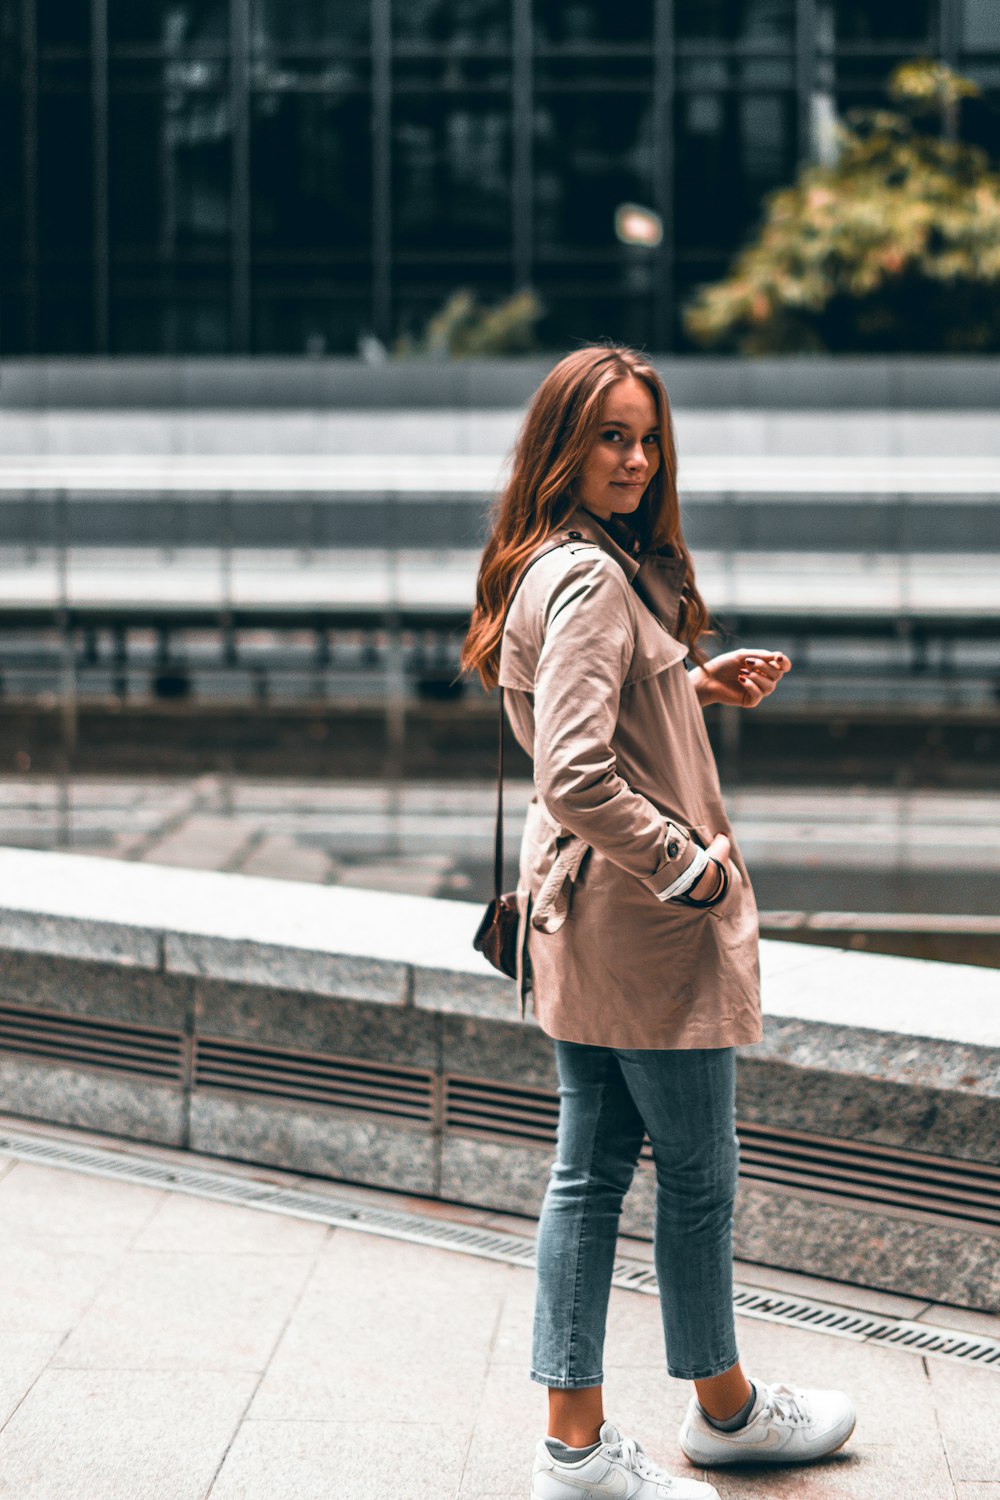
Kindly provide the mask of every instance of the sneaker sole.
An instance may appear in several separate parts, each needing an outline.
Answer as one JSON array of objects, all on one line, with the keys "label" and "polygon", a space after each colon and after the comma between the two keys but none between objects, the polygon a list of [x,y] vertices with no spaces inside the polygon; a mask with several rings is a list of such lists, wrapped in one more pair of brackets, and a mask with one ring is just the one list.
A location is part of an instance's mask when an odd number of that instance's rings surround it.
[{"label": "sneaker sole", "polygon": [[817,1453],[806,1456],[784,1457],[777,1453],[752,1454],[747,1452],[724,1456],[708,1457],[686,1448],[682,1437],[679,1441],[679,1445],[689,1461],[700,1467],[715,1467],[744,1464],[766,1464],[783,1465],[808,1464],[830,1456],[843,1448],[854,1432],[856,1425],[856,1417],[850,1428],[834,1446]]}]

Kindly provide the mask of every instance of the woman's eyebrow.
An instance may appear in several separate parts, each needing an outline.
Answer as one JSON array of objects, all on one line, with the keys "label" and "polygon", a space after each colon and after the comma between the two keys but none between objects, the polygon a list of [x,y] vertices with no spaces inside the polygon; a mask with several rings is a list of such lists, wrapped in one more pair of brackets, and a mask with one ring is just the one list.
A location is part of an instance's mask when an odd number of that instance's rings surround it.
[{"label": "woman's eyebrow", "polygon": [[[601,426],[610,426],[627,427],[630,425],[625,421],[620,419],[608,418],[602,422]],[[659,423],[654,423],[650,428],[646,432],[659,431]]]}]

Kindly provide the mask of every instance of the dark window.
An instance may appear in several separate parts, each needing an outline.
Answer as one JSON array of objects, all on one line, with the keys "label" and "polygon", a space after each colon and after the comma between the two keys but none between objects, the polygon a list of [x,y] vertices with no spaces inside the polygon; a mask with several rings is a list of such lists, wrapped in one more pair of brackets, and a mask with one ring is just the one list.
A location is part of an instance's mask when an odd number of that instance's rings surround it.
[{"label": "dark window", "polygon": [[227,245],[231,231],[231,124],[229,95],[213,86],[202,87],[198,69],[205,70],[205,81],[214,86],[220,63],[173,62],[112,65],[109,104],[109,218],[112,247],[117,251],[138,247],[153,248],[165,256]]},{"label": "dark window", "polygon": [[92,193],[91,103],[88,93],[66,93],[41,94],[38,105],[38,199],[40,251],[43,257],[71,261],[90,254],[93,234]]},{"label": "dark window", "polygon": [[392,0],[392,27],[394,44],[418,44],[423,47],[456,48],[474,47],[509,48],[511,41],[511,22],[512,0]]},{"label": "dark window", "polygon": [[[83,0],[38,0],[35,7],[37,40],[39,47],[88,48],[90,44],[91,28],[91,5]],[[3,8],[13,11],[16,6],[9,4]]]},{"label": "dark window", "polygon": [[651,45],[653,33],[653,0],[580,0],[534,0],[534,26],[536,42],[543,46],[571,46],[575,44],[595,43]]},{"label": "dark window", "polygon": [[[108,34],[110,47],[152,47],[173,51],[202,46],[218,48],[229,41],[229,5],[226,0],[108,0]],[[66,9],[87,8],[80,0],[74,0]]]},{"label": "dark window", "polygon": [[251,203],[254,252],[299,251],[316,254],[364,251],[370,243],[372,208],[370,97],[361,92],[257,94],[253,100],[251,123]]},{"label": "dark window", "polygon": [[252,0],[251,17],[251,46],[256,55],[273,49],[293,52],[318,46],[326,48],[340,46],[360,48],[369,44],[371,0]]},{"label": "dark window", "polygon": [[535,114],[535,213],[538,251],[543,254],[562,253],[569,249],[602,249],[617,256],[618,246],[614,229],[615,209],[624,202],[650,203],[655,188],[651,178],[652,152],[652,107],[650,94],[608,94],[598,97],[563,94],[543,95],[537,99]]},{"label": "dark window", "polygon": [[675,0],[675,28],[678,41],[705,41],[788,46],[793,42],[795,25],[795,0]]},{"label": "dark window", "polygon": [[252,318],[253,322],[252,348],[258,352],[316,355],[357,353],[358,335],[369,327],[370,290],[367,282],[337,278],[326,293],[318,293],[307,287],[302,289],[295,274],[291,273],[279,284],[269,273],[266,285],[255,287]]},{"label": "dark window", "polygon": [[831,25],[838,44],[890,43],[894,41],[931,44],[935,38],[939,7],[935,0],[852,0],[819,0],[819,33]]},{"label": "dark window", "polygon": [[707,90],[679,93],[675,107],[676,179],[675,239],[678,250],[700,255],[713,248],[736,251],[756,222],[761,212],[761,198],[766,191],[789,182],[794,174],[796,103],[793,93],[711,92]]},{"label": "dark window", "polygon": [[394,243],[398,249],[442,248],[451,252],[480,248],[504,252],[511,239],[510,179],[510,115],[508,99],[476,94],[424,94],[399,93],[393,101],[393,164],[392,215]]}]

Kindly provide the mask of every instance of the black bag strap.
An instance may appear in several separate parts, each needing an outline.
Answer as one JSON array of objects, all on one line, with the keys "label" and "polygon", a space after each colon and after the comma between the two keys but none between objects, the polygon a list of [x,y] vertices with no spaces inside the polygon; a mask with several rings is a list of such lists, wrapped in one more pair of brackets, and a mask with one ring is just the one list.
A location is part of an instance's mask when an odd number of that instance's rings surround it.
[{"label": "black bag strap", "polygon": [[[504,687],[499,685],[499,733],[498,756],[497,807],[495,829],[494,856],[494,894],[498,907],[500,901],[502,877],[503,849],[503,772],[504,750]],[[558,540],[552,540],[541,546],[528,560],[518,577],[506,602],[501,630],[501,636],[513,598],[530,567],[543,556],[568,540],[577,538],[578,532],[571,538],[564,532],[560,532]]]}]

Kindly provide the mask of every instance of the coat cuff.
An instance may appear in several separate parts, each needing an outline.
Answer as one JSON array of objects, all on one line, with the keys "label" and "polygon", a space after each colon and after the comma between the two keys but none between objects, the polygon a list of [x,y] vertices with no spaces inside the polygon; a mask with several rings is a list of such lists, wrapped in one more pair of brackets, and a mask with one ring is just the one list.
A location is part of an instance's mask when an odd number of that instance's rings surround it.
[{"label": "coat cuff", "polygon": [[658,897],[671,886],[684,873],[697,857],[699,846],[685,830],[672,822],[667,822],[661,847],[663,859],[653,874],[647,877],[640,877],[645,885]]}]

